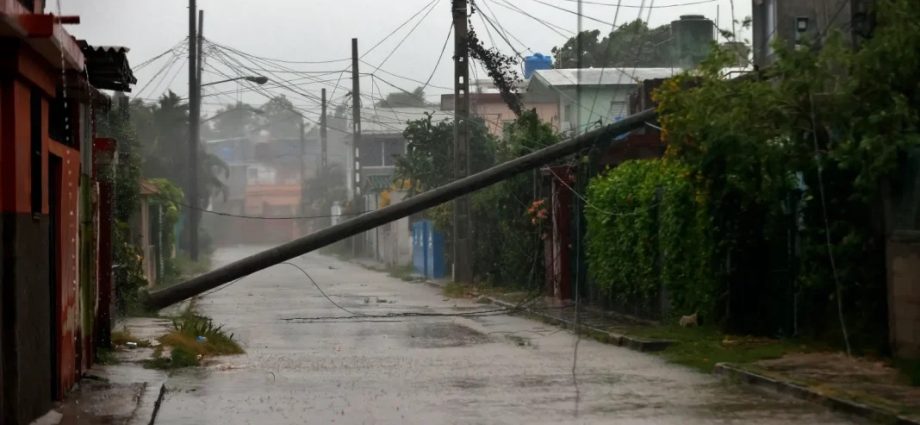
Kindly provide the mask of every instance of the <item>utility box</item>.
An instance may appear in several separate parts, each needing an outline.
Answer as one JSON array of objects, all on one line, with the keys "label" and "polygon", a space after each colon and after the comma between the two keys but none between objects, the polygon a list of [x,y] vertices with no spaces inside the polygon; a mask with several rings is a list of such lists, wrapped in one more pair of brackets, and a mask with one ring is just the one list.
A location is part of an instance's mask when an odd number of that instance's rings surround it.
[{"label": "utility box", "polygon": [[419,220],[412,225],[413,268],[418,273],[430,279],[442,278],[446,275],[445,271],[444,242],[444,236],[436,230],[433,223],[429,220]]}]

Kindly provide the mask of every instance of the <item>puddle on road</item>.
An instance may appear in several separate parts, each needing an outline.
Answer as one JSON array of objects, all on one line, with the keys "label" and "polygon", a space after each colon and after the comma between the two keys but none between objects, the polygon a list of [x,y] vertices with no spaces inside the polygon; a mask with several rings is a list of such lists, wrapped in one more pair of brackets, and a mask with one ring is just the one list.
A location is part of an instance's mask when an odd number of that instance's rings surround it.
[{"label": "puddle on road", "polygon": [[492,341],[487,335],[468,327],[454,323],[411,323],[408,328],[408,332],[409,336],[408,341],[410,346],[416,348],[437,348],[458,347],[486,343]]}]

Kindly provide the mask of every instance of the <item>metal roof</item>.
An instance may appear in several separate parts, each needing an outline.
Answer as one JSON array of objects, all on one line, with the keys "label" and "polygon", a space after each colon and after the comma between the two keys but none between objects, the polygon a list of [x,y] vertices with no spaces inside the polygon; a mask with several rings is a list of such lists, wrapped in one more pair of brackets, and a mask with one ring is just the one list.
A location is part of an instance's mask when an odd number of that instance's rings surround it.
[{"label": "metal roof", "polygon": [[136,84],[137,80],[130,67],[127,57],[128,48],[116,46],[91,46],[84,40],[77,41],[86,59],[86,67],[90,82],[94,88],[126,92],[131,92],[131,85]]},{"label": "metal roof", "polygon": [[594,68],[578,69],[573,68],[569,69],[559,69],[537,70],[530,82],[532,84],[538,80],[544,85],[554,87],[563,87],[581,85],[605,86],[612,85],[634,85],[644,80],[668,78],[678,74],[682,70],[678,68]]}]

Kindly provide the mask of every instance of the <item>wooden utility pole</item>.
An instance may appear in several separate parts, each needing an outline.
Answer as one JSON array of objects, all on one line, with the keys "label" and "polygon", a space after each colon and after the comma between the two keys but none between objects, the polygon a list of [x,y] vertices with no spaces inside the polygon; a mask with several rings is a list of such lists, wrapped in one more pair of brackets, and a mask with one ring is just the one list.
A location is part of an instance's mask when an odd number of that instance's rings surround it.
[{"label": "wooden utility pole", "polygon": [[[452,0],[452,11],[455,40],[455,51],[454,55],[455,69],[454,91],[455,99],[454,154],[454,179],[459,180],[469,175],[470,166],[469,149],[469,123],[470,113],[469,80],[468,9],[468,0]],[[469,198],[465,196],[454,200],[453,219],[453,250],[454,280],[468,283],[473,281],[472,264],[472,247],[469,205]]]},{"label": "wooden utility pole", "polygon": [[321,175],[325,176],[326,169],[328,164],[327,139],[327,106],[326,89],[322,87],[321,94],[321,105],[320,128],[321,154],[321,167],[320,169]]},{"label": "wooden utility pole", "polygon": [[189,157],[187,201],[192,208],[187,208],[187,226],[189,255],[194,262],[198,260],[198,227],[199,215],[197,210],[199,206],[198,184],[200,105],[199,98],[200,94],[199,69],[200,65],[198,47],[200,43],[196,29],[197,8],[195,0],[189,0],[189,59],[188,63],[189,73]]}]

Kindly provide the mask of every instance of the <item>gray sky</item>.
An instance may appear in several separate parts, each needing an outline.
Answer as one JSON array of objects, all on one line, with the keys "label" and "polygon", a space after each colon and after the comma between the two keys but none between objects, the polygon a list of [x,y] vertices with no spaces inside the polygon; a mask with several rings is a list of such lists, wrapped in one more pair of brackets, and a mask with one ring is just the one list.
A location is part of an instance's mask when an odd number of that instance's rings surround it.
[{"label": "gray sky", "polygon": [[[450,0],[280,0],[268,1],[236,0],[198,0],[198,8],[205,10],[204,34],[210,40],[257,56],[294,61],[320,61],[350,57],[350,39],[357,36],[362,54],[411,16],[433,1],[431,12],[423,19],[424,12],[364,58],[370,65],[361,63],[361,73],[372,73],[416,23],[422,22],[381,68],[374,85],[369,76],[362,77],[362,93],[377,97],[395,90],[387,82],[409,91],[421,84],[385,73],[426,81],[435,67],[451,21]],[[82,24],[68,27],[72,33],[96,45],[122,45],[130,48],[129,58],[134,67],[178,44],[188,33],[187,0],[60,0],[64,13],[81,15]],[[549,54],[552,47],[564,42],[566,38],[511,7],[562,28],[559,32],[571,36],[577,29],[577,15],[545,5],[541,2],[574,11],[577,6],[576,0],[478,0],[477,4],[511,35],[520,40],[510,40],[525,55],[532,51]],[[719,8],[721,28],[731,28],[731,0],[718,0],[674,7],[667,6],[698,2],[702,0],[623,0],[617,23],[621,24],[639,17],[639,6],[653,4],[655,8],[641,10],[642,19],[650,18],[652,27],[665,24],[684,14],[702,14],[715,20]],[[181,96],[187,95],[187,70],[178,58],[172,68],[153,77],[172,60],[168,55],[136,71],[138,79],[135,94],[152,100],[170,88]],[[239,100],[258,105],[264,103],[265,97],[247,90],[245,85],[232,82],[206,88],[203,113],[206,117],[221,105]],[[322,86],[331,94],[338,74],[309,74],[313,80],[334,80],[320,83],[311,81],[304,74],[284,73],[282,77],[295,80],[296,90],[310,96],[317,95]],[[612,22],[617,7],[585,3],[583,27],[609,32],[610,26],[592,20]],[[278,83],[273,80],[264,87],[271,93],[284,94],[307,113],[318,112],[317,101],[276,87]],[[435,86],[449,86],[452,79],[451,44],[448,48],[431,82]],[[505,53],[514,53],[480,17],[473,17],[473,24],[487,45],[492,44],[486,28],[491,31],[496,45]],[[279,64],[299,71],[341,71],[350,64],[344,61],[324,64]],[[751,14],[751,0],[736,0],[735,16],[738,21]],[[333,98],[338,101],[350,88],[350,74],[346,74]],[[430,87],[426,91],[432,101],[446,90]],[[208,69],[203,81],[216,81],[224,78]],[[219,71],[230,72],[228,68],[212,58],[207,62]],[[595,3],[617,4],[617,0],[591,0]],[[56,2],[49,2],[48,11],[56,14]],[[748,33],[739,33],[739,39],[751,38]],[[480,70],[477,75],[484,79],[485,73]]]}]

